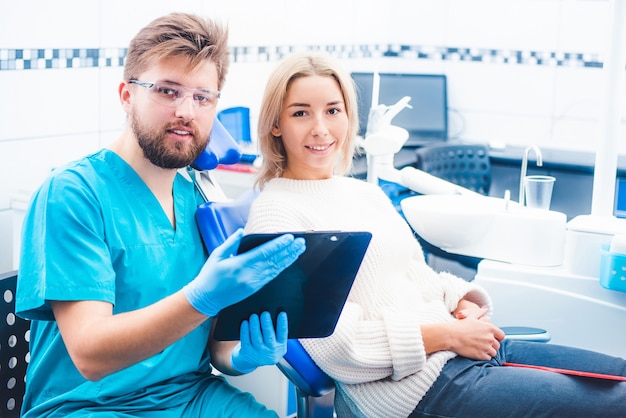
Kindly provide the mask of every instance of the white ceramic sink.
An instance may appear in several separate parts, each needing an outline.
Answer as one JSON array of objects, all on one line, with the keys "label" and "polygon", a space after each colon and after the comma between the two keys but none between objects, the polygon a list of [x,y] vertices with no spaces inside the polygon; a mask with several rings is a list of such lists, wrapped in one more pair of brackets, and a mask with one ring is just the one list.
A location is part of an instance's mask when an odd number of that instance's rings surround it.
[{"label": "white ceramic sink", "polygon": [[506,262],[545,267],[562,265],[564,256],[566,223],[566,215],[560,212],[528,208],[506,199],[476,195],[451,195],[434,194],[415,196],[403,199],[401,205],[405,217],[416,232],[428,242],[448,252]]}]

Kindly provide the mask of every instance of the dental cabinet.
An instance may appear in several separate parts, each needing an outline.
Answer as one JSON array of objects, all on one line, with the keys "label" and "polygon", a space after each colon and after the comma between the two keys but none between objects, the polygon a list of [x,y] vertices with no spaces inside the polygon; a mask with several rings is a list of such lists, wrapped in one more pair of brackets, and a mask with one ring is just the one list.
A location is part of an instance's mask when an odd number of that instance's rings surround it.
[{"label": "dental cabinet", "polygon": [[[494,305],[493,322],[498,325],[535,327],[548,330],[552,338],[550,343],[576,346],[626,358],[626,335],[621,329],[626,322],[626,264],[611,265],[618,290],[606,289],[601,281],[605,253],[598,251],[598,240],[609,241],[612,236],[626,234],[626,219],[615,218],[604,228],[592,228],[594,239],[580,238],[587,234],[584,216],[591,211],[594,169],[594,154],[542,148],[543,164],[538,168],[534,160],[528,161],[527,174],[542,174],[556,177],[550,211],[526,212],[517,207],[522,148],[506,147],[489,150],[492,181],[488,197],[481,197],[477,208],[472,208],[472,201],[454,202],[448,200],[468,198],[460,195],[426,195],[406,198],[401,202],[405,216],[423,238],[428,231],[437,245],[451,253],[481,257],[473,282],[484,287],[491,295]],[[615,216],[623,216],[626,203],[626,181],[626,159],[618,158]],[[626,260],[625,250],[616,254],[618,260]],[[444,230],[453,224],[457,226],[451,235]],[[506,190],[511,200],[508,204],[504,198]],[[492,202],[488,198],[499,198]]]},{"label": "dental cabinet", "polygon": [[576,275],[568,272],[565,267],[534,267],[488,260],[484,260],[479,263],[474,282],[484,287],[490,294],[494,302],[494,313],[491,320],[497,325],[519,325],[536,327],[548,330],[552,338],[550,343],[568,345],[597,351],[626,358],[626,334],[622,331],[626,320],[626,292],[605,289],[600,284],[598,278]]}]

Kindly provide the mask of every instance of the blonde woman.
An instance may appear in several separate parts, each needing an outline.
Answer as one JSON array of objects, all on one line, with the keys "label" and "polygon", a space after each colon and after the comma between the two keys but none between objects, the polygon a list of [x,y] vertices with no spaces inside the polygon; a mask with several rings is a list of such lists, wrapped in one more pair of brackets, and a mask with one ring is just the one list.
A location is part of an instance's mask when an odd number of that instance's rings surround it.
[{"label": "blonde woman", "polygon": [[317,364],[337,382],[335,405],[338,416],[381,417],[520,417],[625,416],[626,383],[569,376],[546,371],[502,366],[504,362],[521,363],[593,371],[626,376],[625,360],[586,351],[548,344],[504,340],[504,333],[488,320],[492,305],[483,288],[446,273],[436,273],[426,264],[422,251],[411,230],[384,193],[374,185],[346,176],[354,151],[358,117],[354,87],[350,78],[328,55],[317,53],[304,53],[287,57],[270,76],[263,99],[259,119],[259,138],[263,164],[257,182],[262,191],[253,204],[246,229],[247,233],[305,230],[367,230],[373,237],[334,334],[326,338],[301,340],[302,344]]}]

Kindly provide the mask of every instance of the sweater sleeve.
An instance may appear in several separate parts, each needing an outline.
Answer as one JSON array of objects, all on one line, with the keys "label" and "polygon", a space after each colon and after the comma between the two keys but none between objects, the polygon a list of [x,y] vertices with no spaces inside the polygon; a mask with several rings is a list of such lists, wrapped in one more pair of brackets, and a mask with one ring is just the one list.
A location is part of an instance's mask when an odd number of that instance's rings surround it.
[{"label": "sweater sleeve", "polygon": [[[336,380],[348,383],[361,383],[385,378],[400,379],[421,370],[426,360],[418,315],[411,315],[390,310],[383,312],[374,319],[366,318],[363,307],[357,303],[347,302],[343,309],[334,333],[326,338],[301,340],[303,346],[319,366],[328,374]],[[302,211],[294,210],[293,206],[276,204],[276,201],[260,199],[254,202],[246,226],[246,233],[257,233],[296,230],[316,229],[318,223],[310,216],[304,215]]]},{"label": "sweater sleeve", "polygon": [[475,303],[480,306],[488,306],[490,315],[492,313],[493,307],[491,300],[485,289],[478,285],[467,281],[452,274],[445,272],[440,272],[439,276],[441,280],[443,289],[444,302],[449,312],[453,312],[457,307],[461,298]]},{"label": "sweater sleeve", "polygon": [[327,338],[301,340],[302,344],[312,358],[326,373],[339,382],[353,384],[377,381],[383,379],[400,380],[425,370],[431,357],[426,355],[420,325],[427,323],[440,323],[454,320],[447,307],[473,289],[461,279],[443,279],[426,265],[421,249],[405,222],[397,213],[384,194],[377,189],[366,187],[359,183],[350,188],[341,187],[331,190],[322,189],[326,186],[313,182],[298,182],[279,179],[263,191],[252,205],[246,228],[247,233],[334,229],[371,230],[374,236],[366,258],[361,266],[358,283],[353,288],[333,334]]},{"label": "sweater sleeve", "polygon": [[394,380],[399,380],[420,370],[426,362],[426,356],[417,320],[406,315],[391,311],[383,312],[381,319],[368,320],[364,319],[361,307],[354,303],[346,303],[334,333],[329,337],[318,339],[301,339],[301,343],[318,365],[335,380],[353,384],[374,381],[390,377]]}]

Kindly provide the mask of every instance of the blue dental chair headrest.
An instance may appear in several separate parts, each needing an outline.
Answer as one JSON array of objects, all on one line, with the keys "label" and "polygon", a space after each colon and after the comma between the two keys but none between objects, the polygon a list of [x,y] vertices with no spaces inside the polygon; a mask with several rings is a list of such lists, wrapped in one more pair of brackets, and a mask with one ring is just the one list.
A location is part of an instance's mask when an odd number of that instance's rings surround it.
[{"label": "blue dental chair headrest", "polygon": [[214,121],[208,144],[205,150],[191,165],[194,169],[202,171],[215,169],[220,164],[234,164],[240,161],[242,154],[238,144],[222,124],[216,116]]}]

